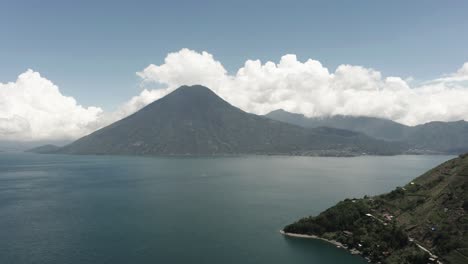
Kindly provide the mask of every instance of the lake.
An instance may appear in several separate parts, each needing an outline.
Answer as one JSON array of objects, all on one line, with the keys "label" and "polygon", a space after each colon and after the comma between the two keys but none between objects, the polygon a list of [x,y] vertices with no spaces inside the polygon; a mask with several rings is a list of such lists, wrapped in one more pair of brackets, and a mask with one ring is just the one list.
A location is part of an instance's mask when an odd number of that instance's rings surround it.
[{"label": "lake", "polygon": [[250,156],[213,158],[181,158],[51,155],[16,153],[0,153],[0,263],[37,263],[41,264],[110,263],[318,263],[367,263],[360,258],[321,241],[283,237],[279,232],[282,227],[304,216],[317,214],[342,199],[384,193],[404,183],[453,156],[410,156],[335,158],[319,157]]}]

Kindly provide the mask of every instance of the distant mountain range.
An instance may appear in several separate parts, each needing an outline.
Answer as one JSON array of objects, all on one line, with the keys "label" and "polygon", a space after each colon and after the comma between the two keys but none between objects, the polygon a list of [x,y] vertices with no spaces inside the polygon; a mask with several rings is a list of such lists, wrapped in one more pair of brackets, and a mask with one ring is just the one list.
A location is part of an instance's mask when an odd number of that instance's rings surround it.
[{"label": "distant mountain range", "polygon": [[328,127],[349,130],[363,133],[375,138],[390,141],[398,141],[407,143],[409,147],[408,153],[441,153],[456,154],[468,152],[468,122],[464,121],[448,122],[432,122],[415,126],[407,126],[390,120],[372,117],[354,116],[345,116],[339,115],[327,117],[313,118],[308,118],[301,114],[292,113],[282,110],[276,110],[269,113],[265,116],[272,119],[308,128],[324,127]]},{"label": "distant mountain range", "polygon": [[68,145],[57,149],[49,146],[31,151],[44,153],[91,154],[146,155],[215,155],[250,154],[316,155],[333,156],[349,156],[365,154],[382,155],[400,154],[407,147],[399,143],[391,143],[375,139],[362,133],[340,129],[323,127],[317,128],[307,128],[244,112],[226,102],[209,89],[202,86],[183,86],[168,95],[150,104],[134,114],[103,128]]},{"label": "distant mountain range", "polygon": [[48,145],[44,145],[32,148],[33,149],[26,150],[26,152],[38,153],[43,154],[52,153],[60,150],[60,147],[57,146],[52,144],[46,144]]}]

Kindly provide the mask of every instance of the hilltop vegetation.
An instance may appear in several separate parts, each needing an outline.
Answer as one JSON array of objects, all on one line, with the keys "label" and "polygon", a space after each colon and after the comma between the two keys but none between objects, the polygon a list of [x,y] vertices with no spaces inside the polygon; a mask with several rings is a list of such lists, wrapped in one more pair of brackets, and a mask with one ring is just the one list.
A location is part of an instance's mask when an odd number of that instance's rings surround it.
[{"label": "hilltop vegetation", "polygon": [[373,197],[365,197],[361,199],[346,199],[335,206],[314,217],[307,217],[285,227],[284,231],[288,233],[314,235],[341,243],[352,252],[361,254],[373,262],[392,263],[424,263],[440,261],[444,263],[460,264],[468,262],[468,155],[466,154],[446,162],[431,170],[402,187],[398,187],[389,193]]}]

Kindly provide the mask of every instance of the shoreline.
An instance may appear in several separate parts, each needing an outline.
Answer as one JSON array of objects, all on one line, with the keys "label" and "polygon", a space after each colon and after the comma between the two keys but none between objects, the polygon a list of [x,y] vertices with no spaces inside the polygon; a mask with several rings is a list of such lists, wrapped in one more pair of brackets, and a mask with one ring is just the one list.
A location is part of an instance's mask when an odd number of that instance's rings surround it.
[{"label": "shoreline", "polygon": [[[284,230],[280,230],[279,232],[283,235],[289,237],[299,238],[312,239],[321,240],[336,246],[338,248],[346,250],[346,251],[352,255],[358,255],[360,256],[369,262],[370,262],[370,260],[362,255],[362,252],[354,248],[350,249],[339,242],[335,240],[331,240],[320,237],[315,235],[311,235],[292,233],[285,232]],[[437,261],[437,263],[442,264],[439,260],[438,256],[434,255],[432,252],[415,242],[413,243],[415,243],[417,247],[426,252],[429,254],[431,258],[435,258]]]},{"label": "shoreline", "polygon": [[335,240],[331,240],[327,239],[314,235],[310,235],[291,233],[285,232],[284,230],[280,230],[280,233],[285,236],[290,237],[300,238],[313,239],[321,240],[331,244],[337,247],[345,250],[349,252],[350,254],[355,255],[361,255],[362,253],[356,249],[350,249],[339,242]]}]

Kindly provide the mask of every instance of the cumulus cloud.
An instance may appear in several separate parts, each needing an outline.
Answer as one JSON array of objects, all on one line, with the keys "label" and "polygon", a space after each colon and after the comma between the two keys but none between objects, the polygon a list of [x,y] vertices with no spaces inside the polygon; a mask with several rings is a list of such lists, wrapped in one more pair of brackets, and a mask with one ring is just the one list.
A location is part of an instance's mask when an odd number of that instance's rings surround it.
[{"label": "cumulus cloud", "polygon": [[459,82],[465,82],[465,86],[466,87],[468,87],[468,85],[466,85],[466,83],[468,80],[468,62],[465,62],[461,68],[456,71],[456,72],[451,74],[447,74],[443,77],[432,80],[430,80],[426,83],[430,84],[443,83],[446,85],[457,85],[461,83]]},{"label": "cumulus cloud", "polygon": [[468,62],[453,73],[415,85],[411,78],[384,76],[378,70],[352,65],[340,65],[332,72],[316,60],[310,59],[300,62],[294,54],[284,55],[277,63],[269,61],[264,63],[258,60],[247,60],[244,65],[233,74],[228,73],[222,64],[209,53],[183,49],[177,52],[169,53],[161,65],[150,65],[137,74],[142,79],[142,87],[148,87],[155,83],[160,89],[146,89],[118,107],[116,111],[104,113],[100,107],[85,107],[78,104],[74,98],[62,95],[57,86],[36,72],[29,70],[19,76],[15,82],[0,83],[0,140],[50,140],[75,139],[135,112],[150,103],[164,96],[180,86],[199,84],[207,86],[230,103],[248,112],[259,114],[265,114],[273,110],[282,109],[312,117],[336,115],[372,116],[389,119],[409,125],[415,125],[432,121],[445,121],[468,120]]},{"label": "cumulus cloud", "polygon": [[[139,103],[159,98],[183,84],[200,84],[208,87],[234,105],[246,111],[261,114],[280,108],[312,117],[336,115],[372,116],[390,119],[409,125],[415,125],[437,120],[442,121],[468,120],[468,63],[466,63],[455,73],[414,86],[400,77],[385,77],[377,70],[351,65],[341,65],[332,73],[318,61],[310,59],[304,62],[299,61],[295,55],[284,55],[277,64],[270,61],[262,63],[258,60],[249,60],[234,74],[228,74],[223,65],[207,52],[201,53],[187,49],[183,49],[178,52],[168,54],[162,65],[150,65],[142,71],[137,73],[145,83],[156,83],[164,85],[163,89],[147,90],[131,100]],[[129,102],[127,108],[139,109]]]},{"label": "cumulus cloud", "polygon": [[73,139],[90,132],[100,126],[98,120],[103,111],[97,107],[85,107],[78,105],[74,98],[65,96],[61,94],[57,86],[36,72],[29,70],[19,75],[16,82],[4,83],[0,83],[0,140],[20,140],[24,141],[33,140],[47,140],[52,139],[56,140]]},{"label": "cumulus cloud", "polygon": [[468,77],[468,62],[465,62],[463,66],[459,69],[455,75],[458,76]]}]

